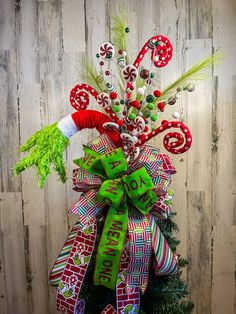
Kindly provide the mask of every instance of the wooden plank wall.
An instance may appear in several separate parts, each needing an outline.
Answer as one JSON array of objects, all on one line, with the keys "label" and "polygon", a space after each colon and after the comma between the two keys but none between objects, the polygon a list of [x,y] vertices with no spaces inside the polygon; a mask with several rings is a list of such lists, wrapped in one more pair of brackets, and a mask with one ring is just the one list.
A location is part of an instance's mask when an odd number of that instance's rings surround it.
[{"label": "wooden plank wall", "polygon": [[[199,85],[195,93],[182,97],[176,108],[185,112],[185,118],[194,136],[193,147],[187,154],[172,158],[178,172],[174,179],[175,199],[174,203],[180,230],[179,237],[181,241],[179,252],[190,259],[190,265],[182,274],[189,284],[192,299],[195,304],[195,314],[236,314],[235,270],[236,242],[236,90],[236,0],[230,0],[76,0],[0,0],[0,129],[1,139],[0,172],[0,314],[40,314],[55,313],[55,291],[48,285],[47,276],[74,219],[67,216],[66,210],[79,196],[71,190],[71,181],[62,186],[52,174],[45,189],[39,191],[33,170],[26,171],[21,177],[12,179],[11,168],[19,158],[18,147],[35,131],[45,125],[61,118],[72,111],[68,103],[68,95],[71,88],[80,81],[80,60],[85,54],[94,58],[98,47],[110,34],[110,16],[124,6],[128,13],[130,27],[129,44],[133,58],[147,39],[157,33],[169,36],[174,48],[174,57],[169,66],[161,70],[158,80],[162,88],[201,58],[219,50],[225,54],[224,64],[209,72],[210,80]],[[95,131],[84,132],[74,137],[66,155],[69,175],[73,169],[72,159],[82,155],[81,145],[95,136]],[[155,139],[154,144],[159,146],[162,139]]]}]

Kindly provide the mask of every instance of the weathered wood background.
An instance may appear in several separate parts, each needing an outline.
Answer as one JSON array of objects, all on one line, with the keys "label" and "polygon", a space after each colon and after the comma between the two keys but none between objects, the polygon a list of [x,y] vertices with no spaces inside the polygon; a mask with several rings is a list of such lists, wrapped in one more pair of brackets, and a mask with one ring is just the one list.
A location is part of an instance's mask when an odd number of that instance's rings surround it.
[{"label": "weathered wood background", "polygon": [[[236,221],[236,140],[236,63],[235,59],[236,41],[236,2],[232,0],[136,0],[129,1],[102,0],[56,0],[48,1],[26,0],[0,0],[0,132],[1,136],[0,183],[0,314],[39,314],[56,313],[54,304],[55,290],[48,285],[47,275],[68,233],[73,220],[65,214],[67,209],[79,196],[71,190],[71,182],[63,186],[53,174],[44,190],[39,190],[33,170],[27,171],[20,177],[12,179],[11,168],[19,158],[18,147],[34,132],[46,124],[56,121],[72,111],[68,99],[70,89],[80,81],[80,60],[85,54],[93,58],[100,44],[110,36],[110,16],[124,6],[128,11],[130,31],[130,49],[134,58],[146,39],[157,33],[169,36],[174,48],[174,56],[169,66],[160,71],[160,87],[164,87],[193,64],[214,51],[221,50],[225,55],[224,63],[210,72],[212,80],[199,84],[196,92],[181,98],[177,107],[184,108],[188,125],[192,131],[194,139],[192,149],[186,154],[172,158],[178,172],[174,179],[175,199],[174,203],[180,230],[179,237],[181,241],[179,252],[190,259],[191,263],[183,275],[189,284],[192,299],[195,304],[195,314],[231,314],[236,312],[235,283]],[[72,170],[72,159],[81,155],[81,144],[96,136],[94,131],[84,132],[75,136],[66,155],[69,174]],[[156,139],[157,146],[161,139]]]}]

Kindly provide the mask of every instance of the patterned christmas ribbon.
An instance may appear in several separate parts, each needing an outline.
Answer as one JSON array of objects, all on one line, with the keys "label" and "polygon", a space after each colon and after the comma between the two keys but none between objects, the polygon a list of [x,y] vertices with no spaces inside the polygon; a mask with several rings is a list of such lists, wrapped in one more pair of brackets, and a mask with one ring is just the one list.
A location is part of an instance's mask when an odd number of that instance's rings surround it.
[{"label": "patterned christmas ribbon", "polygon": [[155,254],[155,273],[158,275],[173,275],[177,274],[178,269],[177,264],[177,262],[175,254],[171,251],[170,246],[169,246],[167,241],[161,232],[159,227],[156,222],[154,217],[150,215],[150,219],[152,234],[152,247]]},{"label": "patterned christmas ribbon", "polygon": [[149,271],[151,255],[151,232],[149,220],[149,215],[145,216],[141,215],[138,211],[132,210],[129,214],[128,230],[129,238],[129,249],[130,259],[129,264],[127,270],[127,285],[131,288],[136,287],[140,287],[143,294],[146,289],[148,283]]},{"label": "patterned christmas ribbon", "polygon": [[58,286],[57,293],[57,309],[68,314],[83,313],[84,303],[82,300],[78,300],[79,292],[83,282],[84,277],[88,267],[93,250],[97,232],[96,221],[92,220],[87,224],[77,229],[77,233],[74,239],[70,253],[68,258],[60,281]]},{"label": "patterned christmas ribbon", "polygon": [[120,148],[114,150],[109,153],[101,155],[87,147],[84,147],[85,157],[75,161],[80,167],[95,175],[109,180],[104,180],[98,192],[98,200],[102,203],[110,206],[99,245],[98,250],[94,275],[94,285],[102,285],[115,290],[117,276],[119,269],[120,259],[128,224],[128,208],[126,199],[128,198],[139,211],[145,216],[158,199],[153,191],[154,187],[152,180],[147,171],[144,167],[141,168],[128,175],[124,173],[129,169],[126,160]]},{"label": "patterned christmas ribbon", "polygon": [[[160,259],[155,264],[157,274],[174,273],[174,260],[171,267],[166,267],[162,265],[168,264],[173,254],[165,244],[162,238],[163,236],[156,226],[153,214],[163,218],[170,209],[172,194],[168,189],[171,179],[171,175],[176,172],[174,168],[171,164],[168,156],[164,154],[159,154],[159,150],[149,145],[142,146],[139,158],[125,171],[120,171],[119,178],[113,177],[111,180],[107,175],[101,159],[97,160],[98,155],[110,153],[112,156],[115,146],[106,136],[102,135],[88,144],[88,147],[98,153],[93,159],[88,159],[89,156],[85,156],[89,162],[93,161],[90,165],[94,163],[96,174],[90,172],[82,168],[74,170],[73,184],[75,190],[83,192],[77,203],[71,208],[69,212],[74,214],[79,214],[79,221],[73,228],[55,264],[50,276],[50,280],[51,284],[58,286],[67,268],[67,262],[71,262],[71,253],[74,247],[73,243],[77,239],[78,231],[82,229],[85,225],[89,226],[90,219],[94,220],[101,214],[105,204],[111,204],[115,214],[126,205],[126,216],[129,208],[129,213],[128,234],[125,235],[130,240],[123,244],[123,251],[121,257],[126,250],[128,253],[128,258],[125,263],[121,259],[119,272],[117,276],[116,288],[117,296],[117,314],[130,313],[137,313],[139,308],[139,288],[144,292],[147,285],[151,251],[154,250],[156,258]],[[141,214],[141,210],[136,211],[133,200],[137,200],[134,195],[128,196],[129,188],[125,185],[126,180],[131,183],[133,173],[141,168],[145,168],[153,183],[154,188],[147,191],[143,196],[154,190],[159,197],[148,215],[149,209],[145,211],[146,216]],[[60,310],[68,313],[72,313],[72,307],[70,299],[75,300],[74,305],[74,313],[83,313],[84,309],[84,302],[75,297],[73,294],[64,301],[64,305],[58,301]],[[108,188],[112,202],[102,202],[102,198],[108,195],[100,194],[101,199],[98,199],[100,189],[104,182],[109,181],[113,184],[105,185],[104,191]],[[105,243],[110,243],[107,241],[108,235],[112,236],[110,244],[115,242],[119,232],[104,227]],[[117,207],[113,206],[114,196],[114,191],[119,191],[119,186],[114,185],[114,181],[118,184],[124,187],[120,201],[114,200]],[[77,269],[80,278],[80,282],[74,291],[78,296],[86,270],[81,272],[79,264]],[[145,258],[136,260],[135,258],[140,258],[135,254],[140,250]],[[159,246],[154,240],[156,236],[157,231],[164,244],[158,239]],[[108,313],[116,313],[114,307],[107,307]],[[110,160],[110,166],[115,166],[119,158],[116,160]],[[78,261],[86,262],[83,256]],[[109,226],[113,226],[113,220],[110,220]],[[68,287],[64,288],[60,283],[64,293]],[[115,224],[114,227],[119,229],[120,225]],[[80,253],[81,246],[75,250]],[[61,293],[58,293],[58,298],[61,299]],[[141,179],[138,184],[143,184]],[[66,280],[63,284],[68,285]],[[139,266],[136,262],[140,262]]]}]

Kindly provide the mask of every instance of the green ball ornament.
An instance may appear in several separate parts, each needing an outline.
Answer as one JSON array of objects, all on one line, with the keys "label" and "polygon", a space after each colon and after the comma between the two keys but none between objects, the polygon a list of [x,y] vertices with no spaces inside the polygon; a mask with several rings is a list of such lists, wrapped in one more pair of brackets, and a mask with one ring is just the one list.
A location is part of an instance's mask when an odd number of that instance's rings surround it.
[{"label": "green ball ornament", "polygon": [[148,103],[147,107],[149,110],[153,110],[154,108],[154,104],[152,103]]},{"label": "green ball ornament", "polygon": [[145,112],[145,117],[148,118],[149,118],[151,114],[150,114],[149,110],[148,112]]},{"label": "green ball ornament", "polygon": [[150,118],[152,121],[156,121],[158,117],[154,114],[153,113],[150,117]]},{"label": "green ball ornament", "polygon": [[154,96],[152,95],[147,95],[146,100],[148,103],[152,103],[154,99]]},{"label": "green ball ornament", "polygon": [[129,33],[130,32],[130,28],[128,27],[126,27],[125,30],[126,33]]},{"label": "green ball ornament", "polygon": [[150,78],[154,78],[155,74],[153,73],[151,73],[150,76]]},{"label": "green ball ornament", "polygon": [[96,56],[98,58],[101,56],[97,53]]},{"label": "green ball ornament", "polygon": [[110,59],[112,58],[112,54],[107,54],[107,58]]},{"label": "green ball ornament", "polygon": [[125,105],[123,104],[125,103],[123,99],[121,99],[120,102],[121,105]]},{"label": "green ball ornament", "polygon": [[113,111],[117,113],[119,113],[121,110],[121,106],[120,105],[116,105],[113,107]]},{"label": "green ball ornament", "polygon": [[136,114],[134,113],[130,113],[129,115],[129,119],[132,120],[134,120],[136,118]]}]

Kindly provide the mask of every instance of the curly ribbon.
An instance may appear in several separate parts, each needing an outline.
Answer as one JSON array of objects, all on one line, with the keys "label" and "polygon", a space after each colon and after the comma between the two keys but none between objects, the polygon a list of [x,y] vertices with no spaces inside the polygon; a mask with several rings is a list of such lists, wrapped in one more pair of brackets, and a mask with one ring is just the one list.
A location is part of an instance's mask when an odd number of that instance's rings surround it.
[{"label": "curly ribbon", "polygon": [[148,40],[143,47],[139,53],[136,59],[133,64],[136,68],[138,68],[146,53],[150,50],[151,50],[151,58],[153,62],[156,67],[162,67],[166,66],[171,59],[172,57],[172,53],[173,49],[171,44],[168,38],[161,35],[156,35]]},{"label": "curly ribbon", "polygon": [[[180,128],[184,135],[185,140],[185,144],[184,141],[183,137],[180,133],[174,132],[170,132],[165,135],[163,141],[164,146],[166,150],[174,154],[180,154],[185,152],[191,147],[192,141],[192,137],[190,131],[186,125],[181,122],[177,121],[164,121],[162,125],[146,135],[141,135],[141,136],[135,145],[136,146],[140,146],[151,139],[153,137],[163,132],[168,129],[172,128],[172,127],[176,128]],[[171,142],[169,141],[173,138],[177,138],[177,141]],[[182,147],[178,147],[184,144]]]},{"label": "curly ribbon", "polygon": [[[87,84],[82,83],[77,85],[71,90],[70,95],[70,102],[73,108],[77,110],[77,111],[84,110],[86,109],[89,104],[89,95],[93,96],[94,100],[98,100],[99,95],[97,91],[94,88]],[[118,118],[115,113],[114,113],[110,107],[105,107],[107,108],[104,108],[106,112],[115,123],[118,119]]]},{"label": "curly ribbon", "polygon": [[[149,216],[153,217],[156,213],[159,207],[167,204],[169,198],[168,194],[169,192],[168,187],[171,175],[176,172],[171,164],[167,155],[163,154],[159,154],[158,150],[149,145],[145,145],[140,148],[141,153],[140,158],[134,162],[125,173],[121,173],[122,183],[125,186],[123,195],[120,203],[123,207],[126,202],[124,198],[129,198],[129,220],[127,228],[126,240],[123,241],[123,247],[116,280],[117,304],[117,313],[120,314],[128,310],[134,313],[138,313],[139,305],[139,289],[145,291],[148,279],[148,271],[150,263],[150,255],[152,250],[158,255],[159,250],[163,251],[162,256],[170,256],[170,253],[164,255],[163,246],[155,247],[153,243],[153,230]],[[102,185],[110,180],[114,181],[119,178],[108,179],[105,169],[107,169],[106,161],[111,168],[113,166],[114,159],[103,160],[94,153],[90,154],[92,150],[98,151],[111,157],[114,153],[114,146],[106,135],[103,135],[86,145],[91,149],[86,151],[84,162],[89,163],[91,168],[101,175],[89,173],[85,168],[74,171],[74,189],[84,192],[78,202],[70,210],[71,213],[78,213],[80,218],[80,222],[76,223],[59,256],[50,275],[50,281],[53,285],[58,286],[58,300],[58,309],[68,313],[83,313],[83,300],[78,299],[79,292],[85,275],[87,265],[89,262],[89,255],[81,254],[81,250],[84,250],[83,241],[87,241],[87,232],[83,233],[84,227],[88,230],[90,223],[96,220],[98,216],[102,214],[102,210],[105,205],[97,198]],[[126,186],[133,180],[132,176],[135,171],[139,171],[142,167],[151,178],[154,185],[154,190],[156,195],[160,195],[151,210],[146,211],[147,215],[142,215],[140,210],[135,210],[136,206],[133,202],[135,198]],[[118,230],[108,230],[109,235],[115,237],[111,240],[117,240]],[[139,258],[139,254],[135,255],[137,250],[141,250],[145,257],[136,262],[135,258]],[[174,272],[175,263],[172,267],[167,267],[166,272]],[[68,269],[75,271],[75,274],[69,273],[72,277],[68,280]],[[171,259],[165,258],[163,264],[163,269],[165,269],[164,265]],[[143,271],[141,272],[134,266],[139,264]],[[71,260],[73,257],[77,264],[71,265]],[[115,215],[118,209],[111,205]],[[83,239],[78,239],[78,231]],[[116,163],[121,158],[118,152],[119,159],[115,159]],[[92,241],[89,242],[91,251]],[[103,234],[107,236],[106,229]],[[81,280],[77,281],[75,276]],[[157,267],[155,272],[158,274]],[[128,211],[126,208],[126,216]]]}]

